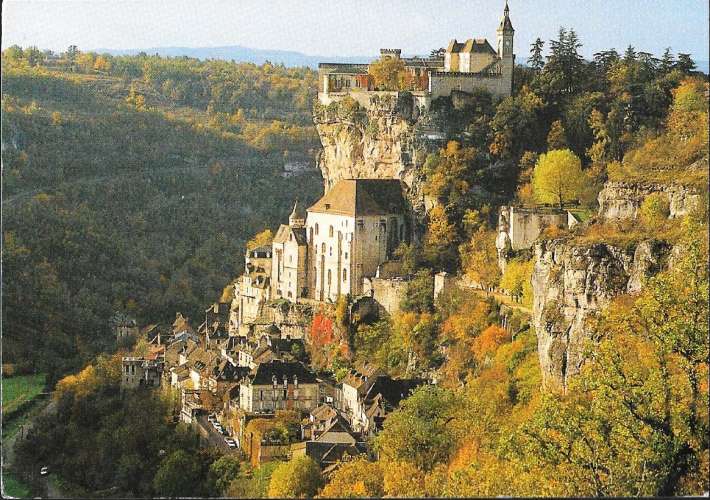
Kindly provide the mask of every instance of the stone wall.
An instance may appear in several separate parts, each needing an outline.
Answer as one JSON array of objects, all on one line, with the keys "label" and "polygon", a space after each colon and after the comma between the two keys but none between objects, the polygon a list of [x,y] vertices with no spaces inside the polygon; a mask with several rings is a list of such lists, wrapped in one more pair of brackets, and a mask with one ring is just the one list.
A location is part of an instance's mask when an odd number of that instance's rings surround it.
[{"label": "stone wall", "polygon": [[556,225],[562,228],[566,228],[570,226],[570,216],[566,210],[561,210],[542,208],[522,208],[510,206],[508,207],[501,207],[499,214],[499,231],[507,233],[510,243],[511,249],[515,251],[532,247],[533,242],[537,239],[544,228],[549,226]]},{"label": "stone wall", "polygon": [[508,97],[511,93],[511,79],[504,75],[482,75],[470,73],[459,73],[453,74],[442,72],[432,72],[430,76],[430,92],[432,100],[442,97],[449,96],[452,92],[457,90],[470,93],[477,89],[487,90],[495,97]]},{"label": "stone wall", "polygon": [[391,315],[399,311],[401,301],[405,294],[408,281],[401,278],[365,278],[363,281],[363,295],[370,295]]}]

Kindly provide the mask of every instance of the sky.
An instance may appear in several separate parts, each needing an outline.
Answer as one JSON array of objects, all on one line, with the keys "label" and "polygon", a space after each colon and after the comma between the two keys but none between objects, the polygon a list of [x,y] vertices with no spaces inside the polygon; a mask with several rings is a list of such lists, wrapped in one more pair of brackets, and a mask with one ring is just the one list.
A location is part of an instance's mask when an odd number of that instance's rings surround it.
[{"label": "sky", "polygon": [[[406,55],[428,54],[431,49],[447,45],[449,40],[485,37],[493,41],[505,0],[363,0],[340,2],[321,0],[173,0],[128,0],[4,0],[2,11],[2,49],[15,44],[59,51],[74,43],[82,50],[166,47],[208,47],[236,45],[260,49],[292,50],[312,55],[377,56],[380,47],[401,48]],[[515,29],[515,49],[519,63],[527,59],[530,43],[538,36],[545,40],[555,37],[560,26],[575,28],[583,44],[582,53],[587,57],[598,51],[614,47],[621,52],[628,44],[658,55],[669,45],[675,53],[688,52],[697,60],[708,60],[708,0],[509,0],[511,20]]]}]

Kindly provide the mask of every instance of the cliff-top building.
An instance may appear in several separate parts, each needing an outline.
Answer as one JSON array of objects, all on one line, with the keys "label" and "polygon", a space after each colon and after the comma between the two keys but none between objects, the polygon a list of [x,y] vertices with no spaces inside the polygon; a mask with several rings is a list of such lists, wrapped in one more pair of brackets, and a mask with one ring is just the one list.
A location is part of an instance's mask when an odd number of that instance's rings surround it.
[{"label": "cliff-top building", "polygon": [[[411,77],[411,90],[420,106],[426,107],[436,98],[449,96],[453,91],[472,92],[478,89],[488,90],[494,97],[506,97],[512,94],[513,71],[515,58],[513,51],[514,30],[509,15],[509,8],[506,1],[503,15],[496,33],[495,50],[486,38],[475,38],[460,42],[455,39],[451,40],[442,56],[424,58],[420,57],[401,58],[401,49],[381,49],[380,53],[383,58],[389,57],[401,59],[407,72]],[[326,105],[347,95],[354,97],[367,96],[361,92],[377,92],[372,78],[368,71],[369,64],[320,63],[318,79],[319,99],[322,104]]]}]

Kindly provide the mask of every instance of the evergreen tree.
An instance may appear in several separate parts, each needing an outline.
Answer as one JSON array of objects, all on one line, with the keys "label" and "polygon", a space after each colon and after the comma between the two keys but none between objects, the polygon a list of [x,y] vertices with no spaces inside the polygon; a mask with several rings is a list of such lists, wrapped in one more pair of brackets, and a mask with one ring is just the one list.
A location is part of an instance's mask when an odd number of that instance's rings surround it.
[{"label": "evergreen tree", "polygon": [[677,69],[685,74],[689,74],[695,70],[696,68],[695,62],[691,59],[690,54],[684,53],[678,53],[678,59],[675,65],[675,69]]},{"label": "evergreen tree", "polygon": [[530,56],[527,61],[529,66],[533,69],[538,72],[542,70],[544,66],[544,60],[542,54],[544,43],[539,37],[531,45]]},{"label": "evergreen tree", "polygon": [[662,75],[669,73],[673,69],[675,64],[675,60],[674,56],[671,51],[670,47],[667,47],[664,52],[659,64],[658,70]]}]

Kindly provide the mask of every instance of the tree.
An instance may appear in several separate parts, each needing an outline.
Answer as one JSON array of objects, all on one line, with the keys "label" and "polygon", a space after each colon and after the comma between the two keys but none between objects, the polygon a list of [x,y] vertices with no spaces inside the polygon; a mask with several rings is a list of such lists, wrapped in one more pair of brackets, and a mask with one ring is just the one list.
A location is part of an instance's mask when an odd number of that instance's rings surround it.
[{"label": "tree", "polygon": [[[387,464],[394,462],[408,462],[421,471],[428,471],[434,468],[437,464],[447,462],[456,444],[456,428],[451,421],[460,403],[457,395],[452,391],[435,386],[428,385],[419,388],[413,392],[411,396],[403,401],[398,409],[391,414],[384,423],[384,429],[375,437],[375,449],[380,453],[381,459]],[[389,468],[385,464],[385,471]]]},{"label": "tree", "polygon": [[580,160],[571,150],[553,150],[541,155],[536,165],[533,175],[533,189],[536,200],[540,203],[557,203],[560,208],[565,204],[579,199],[584,187]]},{"label": "tree", "polygon": [[201,488],[201,467],[198,458],[183,450],[177,450],[166,457],[161,463],[153,480],[153,486],[155,490],[160,496],[169,497],[199,496]]},{"label": "tree", "polygon": [[269,229],[265,229],[257,234],[251,239],[247,242],[246,247],[249,251],[259,247],[267,245],[271,245],[273,238],[273,232]]},{"label": "tree", "polygon": [[384,496],[384,477],[382,468],[380,463],[368,461],[366,457],[361,456],[349,461],[341,463],[332,475],[328,482],[319,494],[320,498],[353,498],[364,497],[375,498]]},{"label": "tree", "polygon": [[660,73],[664,76],[674,69],[675,65],[675,58],[672,52],[670,47],[667,47],[664,51],[658,68]]},{"label": "tree", "polygon": [[225,495],[230,484],[238,476],[240,469],[240,464],[239,460],[231,456],[223,456],[210,465],[209,470],[208,478],[214,490],[218,496]]},{"label": "tree", "polygon": [[555,120],[552,124],[549,132],[547,138],[548,150],[563,149],[567,147],[567,142],[565,134],[565,130],[561,120]]},{"label": "tree", "polygon": [[303,498],[312,497],[315,495],[322,483],[320,469],[316,463],[310,457],[302,456],[280,464],[276,467],[271,476],[268,492],[269,498]]},{"label": "tree", "polygon": [[533,260],[523,261],[514,258],[506,264],[500,283],[500,287],[506,290],[515,297],[521,298],[524,305],[528,307],[532,307],[533,294],[531,280],[533,268]]},{"label": "tree", "polygon": [[32,46],[24,49],[24,57],[27,61],[30,66],[39,66],[44,62],[45,56],[36,46]]},{"label": "tree", "polygon": [[527,62],[529,66],[533,69],[538,72],[542,70],[544,66],[544,59],[542,53],[544,43],[539,37],[531,44],[530,55]]},{"label": "tree", "polygon": [[489,230],[485,227],[480,227],[477,232],[473,234],[468,242],[460,246],[459,251],[461,255],[462,268],[467,278],[487,289],[496,285],[500,277],[500,270],[498,264],[498,256],[495,241],[497,235],[495,231]]},{"label": "tree", "polygon": [[433,308],[433,295],[434,281],[430,270],[426,269],[419,269],[416,273],[413,279],[407,284],[404,295],[401,301],[400,308],[404,311],[409,311],[421,313],[426,312],[432,312]]},{"label": "tree", "polygon": [[685,74],[689,74],[693,72],[696,68],[695,63],[690,56],[690,54],[684,53],[678,53],[678,58],[675,64],[674,68]]},{"label": "tree", "polygon": [[639,208],[639,217],[642,222],[650,228],[657,228],[667,220],[670,214],[670,205],[668,197],[665,193],[652,193],[645,198]]},{"label": "tree", "polygon": [[380,90],[387,90],[392,91],[401,90],[403,77],[406,73],[404,61],[396,57],[384,57],[368,65],[368,72],[372,77],[376,88]]}]

